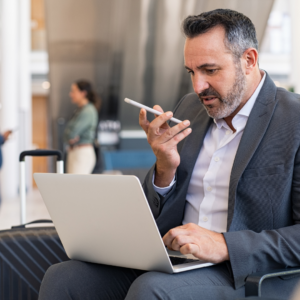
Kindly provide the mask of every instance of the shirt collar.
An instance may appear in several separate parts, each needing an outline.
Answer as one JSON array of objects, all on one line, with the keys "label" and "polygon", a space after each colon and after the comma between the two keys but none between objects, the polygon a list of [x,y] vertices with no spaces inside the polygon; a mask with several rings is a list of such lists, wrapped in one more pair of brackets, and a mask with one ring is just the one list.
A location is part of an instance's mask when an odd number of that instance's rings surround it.
[{"label": "shirt collar", "polygon": [[[256,89],[252,95],[246,103],[233,119],[234,120],[236,116],[240,115],[244,116],[249,117],[255,102],[262,87],[264,83],[266,77],[266,73],[262,70],[260,70],[264,73],[263,77],[260,82]],[[218,128],[221,128],[225,122],[224,119],[217,119],[219,120],[214,119],[214,123],[216,124]]]}]

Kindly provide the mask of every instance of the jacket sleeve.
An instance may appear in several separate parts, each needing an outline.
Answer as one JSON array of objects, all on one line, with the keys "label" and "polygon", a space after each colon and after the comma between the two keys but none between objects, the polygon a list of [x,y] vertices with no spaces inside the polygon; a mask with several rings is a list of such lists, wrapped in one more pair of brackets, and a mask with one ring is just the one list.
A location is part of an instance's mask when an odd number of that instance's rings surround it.
[{"label": "jacket sleeve", "polygon": [[298,150],[295,161],[293,175],[291,190],[291,195],[293,219],[293,225],[287,227],[271,230],[266,230],[258,233],[250,230],[223,233],[225,238],[229,252],[231,268],[233,273],[236,288],[243,286],[247,277],[251,274],[257,272],[266,272],[272,269],[277,269],[289,267],[295,267],[300,266],[300,151]]},{"label": "jacket sleeve", "polygon": [[143,183],[143,189],[154,217],[155,219],[158,217],[160,210],[160,201],[161,203],[160,197],[161,197],[154,189],[152,182],[153,175],[155,171],[155,166],[154,164],[147,174]]},{"label": "jacket sleeve", "polygon": [[153,215],[156,220],[158,216],[159,216],[162,208],[166,200],[167,199],[172,198],[172,195],[175,190],[176,186],[176,180],[170,191],[165,196],[165,197],[157,193],[154,189],[154,187],[152,181],[153,175],[155,171],[155,165],[153,165],[151,169],[149,171],[145,178],[143,185],[144,192],[148,201],[150,207]]}]

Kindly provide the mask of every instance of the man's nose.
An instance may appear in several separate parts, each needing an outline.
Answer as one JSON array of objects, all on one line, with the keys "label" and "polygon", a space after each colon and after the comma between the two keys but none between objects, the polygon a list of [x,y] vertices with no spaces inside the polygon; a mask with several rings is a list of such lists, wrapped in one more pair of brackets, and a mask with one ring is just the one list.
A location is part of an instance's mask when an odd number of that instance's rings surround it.
[{"label": "man's nose", "polygon": [[196,75],[195,75],[193,79],[193,88],[196,94],[200,94],[201,93],[205,90],[209,88],[209,84],[204,76]]}]

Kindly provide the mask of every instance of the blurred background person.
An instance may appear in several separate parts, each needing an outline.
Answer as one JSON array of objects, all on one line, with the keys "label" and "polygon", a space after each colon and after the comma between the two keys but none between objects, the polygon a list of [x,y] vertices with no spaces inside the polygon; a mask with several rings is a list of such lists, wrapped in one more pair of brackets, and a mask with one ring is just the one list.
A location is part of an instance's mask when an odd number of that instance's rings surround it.
[{"label": "blurred background person", "polygon": [[[11,134],[12,132],[12,130],[8,130],[6,131],[2,134],[0,134],[0,169],[1,169],[3,162],[2,150],[1,148],[2,146],[7,140]],[[2,196],[1,198],[1,192],[0,195],[0,203],[1,205],[1,200]]]},{"label": "blurred background person", "polygon": [[3,161],[2,151],[1,148],[2,146],[7,140],[8,139],[12,132],[12,130],[8,130],[6,131],[2,134],[0,134],[0,168],[2,167]]},{"label": "blurred background person", "polygon": [[81,80],[72,84],[69,95],[72,102],[78,107],[70,121],[67,124],[64,133],[64,141],[67,146],[67,173],[80,174],[89,174],[93,171],[96,161],[96,157],[93,144],[95,139],[95,135],[98,122],[98,118],[99,100],[94,92],[90,83],[85,80]]}]

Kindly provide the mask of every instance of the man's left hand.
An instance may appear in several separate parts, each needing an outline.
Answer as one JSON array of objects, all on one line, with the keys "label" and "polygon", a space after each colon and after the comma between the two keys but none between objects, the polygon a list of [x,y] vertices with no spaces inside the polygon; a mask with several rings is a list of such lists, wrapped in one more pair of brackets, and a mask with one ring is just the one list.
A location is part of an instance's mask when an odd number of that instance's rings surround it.
[{"label": "man's left hand", "polygon": [[193,223],[189,223],[172,229],[163,237],[164,244],[166,245],[169,250],[179,251],[183,254],[192,254],[201,260],[214,263],[219,263],[224,261],[229,260],[229,255],[227,246],[223,234],[214,232],[201,227]]}]

